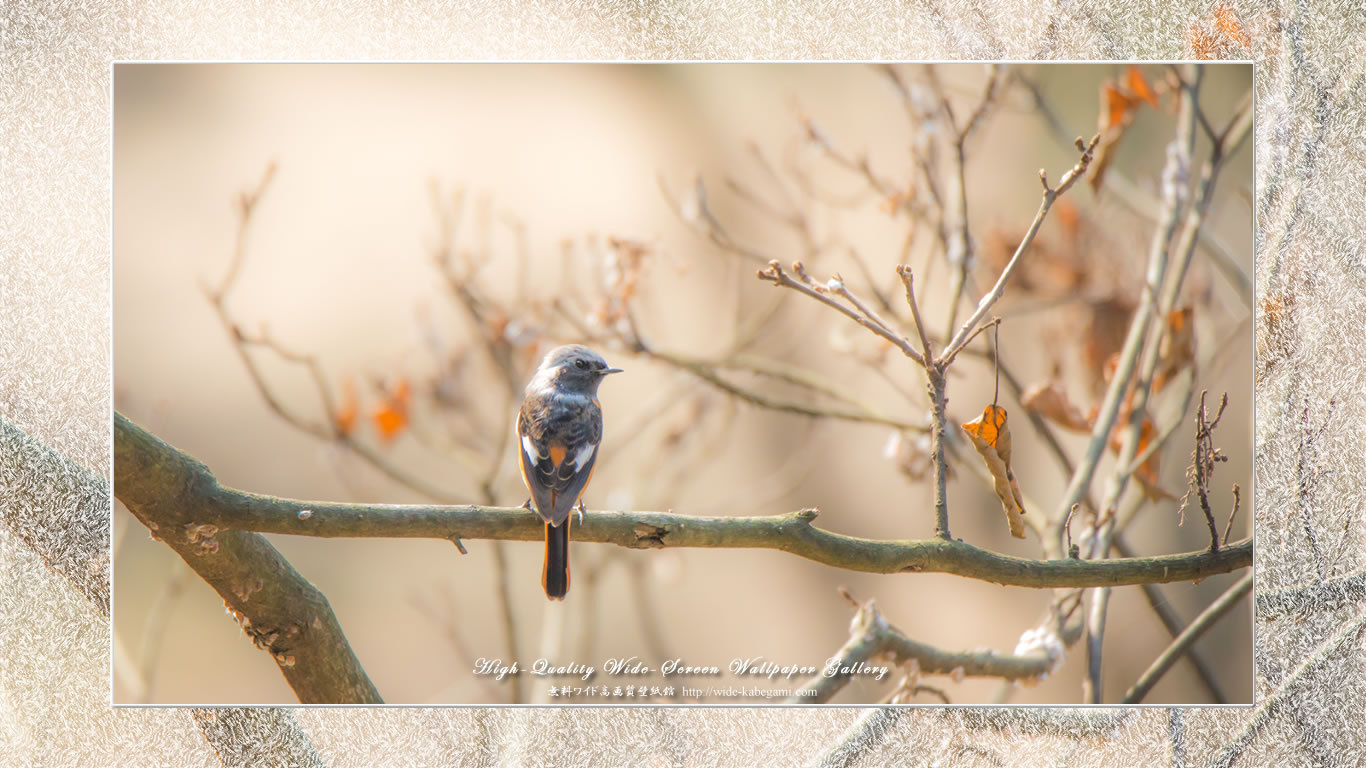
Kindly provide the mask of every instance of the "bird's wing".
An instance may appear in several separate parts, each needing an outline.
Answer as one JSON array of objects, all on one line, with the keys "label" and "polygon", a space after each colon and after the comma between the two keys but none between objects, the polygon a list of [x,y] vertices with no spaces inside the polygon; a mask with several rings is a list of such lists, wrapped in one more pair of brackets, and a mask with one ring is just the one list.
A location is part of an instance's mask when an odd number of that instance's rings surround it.
[{"label": "bird's wing", "polygon": [[518,416],[519,462],[524,480],[532,494],[532,500],[538,514],[546,521],[557,526],[563,523],[578,500],[592,475],[602,431],[601,412],[595,401],[553,408],[539,399],[529,398]]}]

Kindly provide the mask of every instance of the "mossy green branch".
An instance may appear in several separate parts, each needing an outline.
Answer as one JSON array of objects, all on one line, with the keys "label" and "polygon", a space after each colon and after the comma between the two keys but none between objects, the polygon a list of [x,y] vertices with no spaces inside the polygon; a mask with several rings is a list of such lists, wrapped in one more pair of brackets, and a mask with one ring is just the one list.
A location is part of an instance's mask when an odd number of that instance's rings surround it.
[{"label": "mossy green branch", "polygon": [[[955,540],[869,540],[815,528],[816,510],[802,510],[784,514],[755,517],[698,517],[665,512],[588,512],[575,528],[574,540],[638,548],[690,547],[776,549],[844,570],[889,574],[941,572],[1006,585],[1036,588],[1115,586],[1197,580],[1251,566],[1253,542],[1249,539],[1212,551],[1104,560],[1033,560],[1002,555]],[[116,495],[132,507],[128,494],[145,510],[144,522],[180,526],[167,540],[185,538],[185,531],[212,531],[217,539],[230,532],[272,533],[323,537],[479,539],[541,541],[544,534],[538,517],[520,507],[357,504],[283,499],[220,487],[206,467],[115,414]]]},{"label": "mossy green branch", "polygon": [[163,442],[115,412],[114,494],[158,538],[169,546],[220,595],[257,646],[269,652],[302,703],[382,704],[382,699],[350,647],[325,596],[293,568],[263,535],[243,530],[225,530],[211,522],[223,492],[206,466]]}]

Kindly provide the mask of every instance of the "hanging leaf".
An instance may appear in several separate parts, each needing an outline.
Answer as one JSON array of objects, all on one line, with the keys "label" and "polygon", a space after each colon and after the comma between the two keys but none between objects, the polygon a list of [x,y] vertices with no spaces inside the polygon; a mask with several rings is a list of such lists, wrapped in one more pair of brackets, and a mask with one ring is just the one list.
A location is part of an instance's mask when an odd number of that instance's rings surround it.
[{"label": "hanging leaf", "polygon": [[995,491],[1005,510],[1011,534],[1015,538],[1026,538],[1022,517],[1025,513],[1020,490],[1010,465],[1011,449],[1011,440],[1007,424],[1007,413],[1003,407],[988,405],[978,419],[961,425],[977,451],[983,458],[993,478]]},{"label": "hanging leaf", "polygon": [[1170,312],[1166,317],[1164,332],[1159,345],[1159,359],[1153,382],[1153,392],[1161,392],[1170,381],[1185,368],[1195,362],[1194,348],[1195,342],[1193,315],[1194,310],[1191,306]]},{"label": "hanging leaf", "polygon": [[1122,349],[1135,307],[1130,298],[1118,295],[1092,302],[1086,305],[1082,331],[1081,362],[1088,377],[1092,395],[1097,395],[1104,391],[1112,377],[1106,374],[1110,362]]},{"label": "hanging leaf", "polygon": [[1256,382],[1264,381],[1268,371],[1290,355],[1293,336],[1291,332],[1291,312],[1293,308],[1294,294],[1282,294],[1276,293],[1267,295],[1262,302],[1262,322],[1257,325],[1256,344],[1256,357],[1257,363]]},{"label": "hanging leaf", "polygon": [[1027,408],[1044,416],[1060,426],[1072,431],[1085,434],[1090,432],[1091,426],[1088,420],[1070,400],[1058,381],[1049,381],[1044,383],[1032,385],[1020,397],[1020,403]]},{"label": "hanging leaf", "polygon": [[1146,103],[1155,110],[1159,108],[1157,97],[1137,66],[1129,65],[1126,75],[1126,83],[1128,91],[1135,97]]},{"label": "hanging leaf", "polygon": [[1101,114],[1098,127],[1102,133],[1113,127],[1121,127],[1128,123],[1132,116],[1130,111],[1139,101],[1111,82],[1106,82],[1102,87],[1105,107]]},{"label": "hanging leaf", "polygon": [[1094,192],[1099,193],[1104,176],[1115,155],[1116,147],[1135,118],[1136,107],[1145,103],[1155,109],[1159,106],[1156,94],[1136,66],[1130,66],[1122,82],[1106,80],[1101,86],[1101,109],[1097,119],[1100,139],[1088,171],[1088,180]]}]

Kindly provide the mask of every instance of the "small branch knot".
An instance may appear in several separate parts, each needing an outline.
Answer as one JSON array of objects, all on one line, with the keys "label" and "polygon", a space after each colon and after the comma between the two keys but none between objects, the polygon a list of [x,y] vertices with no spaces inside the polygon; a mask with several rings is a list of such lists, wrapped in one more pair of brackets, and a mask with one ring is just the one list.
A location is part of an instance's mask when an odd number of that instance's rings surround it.
[{"label": "small branch knot", "polygon": [[635,538],[631,545],[634,548],[665,548],[664,540],[669,532],[667,528],[639,522],[632,530]]}]

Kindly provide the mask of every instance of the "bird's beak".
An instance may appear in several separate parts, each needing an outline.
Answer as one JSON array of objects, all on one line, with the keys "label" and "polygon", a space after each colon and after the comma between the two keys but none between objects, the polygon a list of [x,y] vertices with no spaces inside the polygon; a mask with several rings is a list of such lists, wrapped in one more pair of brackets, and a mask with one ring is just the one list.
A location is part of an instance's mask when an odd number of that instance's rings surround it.
[{"label": "bird's beak", "polygon": [[623,372],[624,369],[616,368],[605,368],[598,371],[599,375],[605,375]]}]

